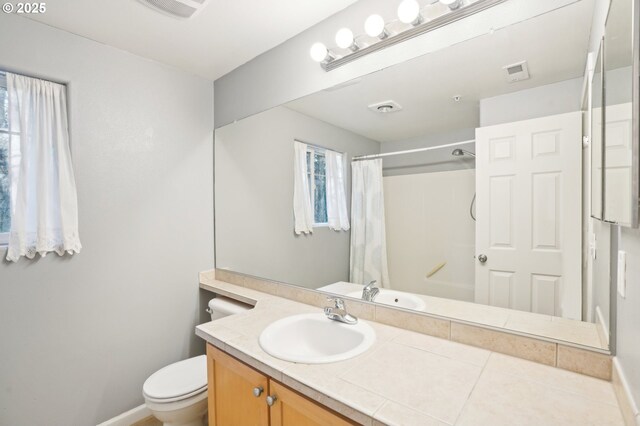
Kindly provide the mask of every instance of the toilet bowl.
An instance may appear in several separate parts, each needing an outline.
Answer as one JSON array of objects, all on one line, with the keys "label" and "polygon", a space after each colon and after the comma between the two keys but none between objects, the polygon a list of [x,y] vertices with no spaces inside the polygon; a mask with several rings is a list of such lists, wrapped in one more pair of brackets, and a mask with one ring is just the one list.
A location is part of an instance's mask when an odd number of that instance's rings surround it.
[{"label": "toilet bowl", "polygon": [[155,418],[163,422],[164,426],[204,426],[204,417],[207,411],[207,385],[206,356],[202,355],[172,364],[157,371],[146,380],[143,386],[143,395],[145,399],[145,403]]},{"label": "toilet bowl", "polygon": [[[151,411],[152,415],[166,426],[203,426],[207,409],[207,363],[206,354],[171,364],[157,371],[146,380],[143,386],[143,394],[147,408]],[[250,306],[222,297],[217,297],[209,302],[207,312],[211,313],[211,319],[214,320],[250,309]]]}]

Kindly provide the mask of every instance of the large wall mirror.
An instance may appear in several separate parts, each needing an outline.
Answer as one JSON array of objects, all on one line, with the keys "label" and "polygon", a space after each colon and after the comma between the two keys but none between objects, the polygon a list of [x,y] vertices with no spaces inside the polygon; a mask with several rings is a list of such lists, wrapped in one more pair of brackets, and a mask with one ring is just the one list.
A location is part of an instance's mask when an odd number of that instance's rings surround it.
[{"label": "large wall mirror", "polygon": [[[582,0],[535,17],[245,118],[215,130],[216,267],[352,298],[362,298],[364,286],[373,281],[380,290],[374,302],[458,319],[606,351],[609,343],[609,316],[608,241],[600,241],[599,258],[604,267],[593,267],[583,232],[592,213],[592,204],[583,199],[592,181],[592,163],[582,147],[584,78],[596,1]],[[606,73],[616,71],[605,65]]]}]

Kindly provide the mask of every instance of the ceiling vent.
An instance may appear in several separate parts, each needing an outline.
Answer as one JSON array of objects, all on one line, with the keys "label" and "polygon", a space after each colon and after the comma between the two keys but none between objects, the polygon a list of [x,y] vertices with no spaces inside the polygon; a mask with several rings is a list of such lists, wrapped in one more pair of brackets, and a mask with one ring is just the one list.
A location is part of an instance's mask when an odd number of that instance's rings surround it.
[{"label": "ceiling vent", "polygon": [[368,109],[374,112],[379,113],[383,113],[383,114],[395,112],[402,110],[402,106],[396,102],[392,100],[380,102],[374,104],[368,105]]},{"label": "ceiling vent", "polygon": [[192,18],[202,11],[206,6],[210,0],[138,0],[142,3],[149,7],[166,15],[176,18],[187,19]]},{"label": "ceiling vent", "polygon": [[521,62],[505,66],[503,68],[506,72],[507,82],[516,82],[526,80],[530,78],[530,74],[529,74],[527,61],[523,61]]}]

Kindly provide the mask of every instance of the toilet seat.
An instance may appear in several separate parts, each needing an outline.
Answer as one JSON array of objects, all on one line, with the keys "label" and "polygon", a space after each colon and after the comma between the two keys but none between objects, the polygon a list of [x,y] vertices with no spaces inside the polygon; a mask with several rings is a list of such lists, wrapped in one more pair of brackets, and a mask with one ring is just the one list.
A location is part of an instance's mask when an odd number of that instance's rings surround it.
[{"label": "toilet seat", "polygon": [[158,404],[175,402],[188,399],[206,391],[207,387],[206,354],[196,357],[177,362],[167,366],[159,370],[150,376],[145,382],[143,386],[143,394],[146,400]]},{"label": "toilet seat", "polygon": [[142,393],[146,401],[151,402],[158,404],[174,402],[185,400],[198,395],[202,393],[206,393],[207,389],[207,385],[202,388],[187,394],[174,397],[170,398],[156,398],[149,395],[145,393]]}]

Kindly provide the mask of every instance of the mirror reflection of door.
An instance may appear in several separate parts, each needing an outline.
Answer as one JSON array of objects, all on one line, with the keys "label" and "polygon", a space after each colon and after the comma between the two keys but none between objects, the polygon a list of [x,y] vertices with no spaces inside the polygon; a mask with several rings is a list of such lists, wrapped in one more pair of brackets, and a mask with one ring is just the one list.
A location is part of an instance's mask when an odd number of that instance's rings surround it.
[{"label": "mirror reflection of door", "polygon": [[581,262],[580,258],[581,224],[581,193],[575,189],[580,188],[582,179],[581,158],[581,112],[563,114],[476,129],[476,184],[478,196],[476,239],[478,257],[476,265],[475,301],[489,305],[581,320]]}]

